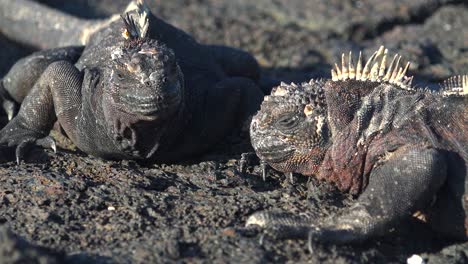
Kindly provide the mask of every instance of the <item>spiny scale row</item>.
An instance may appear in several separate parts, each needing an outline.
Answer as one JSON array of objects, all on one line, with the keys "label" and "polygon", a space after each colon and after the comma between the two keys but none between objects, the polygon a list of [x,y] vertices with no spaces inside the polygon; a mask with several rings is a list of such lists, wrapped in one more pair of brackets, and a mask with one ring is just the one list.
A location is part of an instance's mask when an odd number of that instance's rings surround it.
[{"label": "spiny scale row", "polygon": [[[305,83],[299,85],[293,82],[292,81],[289,85],[284,82],[281,82],[280,85],[272,89],[271,96],[284,96],[286,95],[291,91],[295,90],[296,88],[303,87],[307,84]],[[317,80],[311,79],[308,84],[310,85],[317,84],[321,83],[321,80]]]},{"label": "spiny scale row", "polygon": [[446,90],[445,92],[444,90],[444,94],[451,94],[468,95],[468,75],[457,75],[459,76],[454,76],[444,81],[443,86]]},{"label": "spiny scale row", "polygon": [[[386,63],[388,50],[381,46],[367,61],[363,68],[362,57],[362,52],[360,52],[357,64],[355,65],[352,59],[352,52],[349,53],[348,63],[346,63],[345,54],[342,54],[342,63],[341,68],[335,63],[336,68],[331,70],[332,78],[333,81],[357,80],[363,81],[384,82],[394,84],[404,89],[412,89],[411,84],[414,77],[407,77],[406,74],[410,65],[408,61],[404,68],[400,66],[401,56],[396,53],[387,69]],[[381,56],[381,60],[379,60]]]}]

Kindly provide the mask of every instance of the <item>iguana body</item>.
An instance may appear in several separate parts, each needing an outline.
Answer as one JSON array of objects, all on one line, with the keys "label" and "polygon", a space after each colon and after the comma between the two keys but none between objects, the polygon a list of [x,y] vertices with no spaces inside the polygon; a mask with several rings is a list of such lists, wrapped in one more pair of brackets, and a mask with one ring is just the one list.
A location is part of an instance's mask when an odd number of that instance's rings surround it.
[{"label": "iguana body", "polygon": [[[4,91],[17,102],[22,104],[19,113],[0,133],[0,142],[12,146],[17,146],[17,158],[21,157],[25,146],[34,143],[45,146],[54,146],[53,140],[46,137],[57,119],[66,134],[81,150],[98,157],[116,159],[141,159],[161,162],[178,160],[205,150],[220,140],[257,109],[263,96],[256,84],[259,77],[259,67],[254,58],[243,51],[221,46],[210,46],[199,44],[189,35],[154,16],[141,0],[130,4],[122,18],[113,17],[105,21],[84,21],[61,13],[30,1],[18,1],[0,0],[0,30],[9,37],[24,42],[29,39],[33,45],[49,48],[66,44],[85,45],[84,49],[79,46],[40,51],[18,62],[3,79]],[[47,17],[47,22],[36,23],[40,29],[25,31],[31,36],[25,36],[18,24],[28,27]]]},{"label": "iguana body", "polygon": [[344,56],[342,65],[332,72],[333,79],[300,84],[282,85],[275,88],[262,104],[261,109],[254,117],[251,126],[251,140],[258,156],[274,168],[285,173],[299,173],[312,176],[336,185],[342,192],[349,192],[357,196],[356,204],[336,216],[317,222],[287,214],[277,214],[265,212],[256,213],[248,219],[248,224],[256,224],[266,227],[281,227],[274,230],[286,230],[284,236],[310,233],[313,239],[342,243],[359,241],[382,234],[404,218],[422,212],[426,221],[439,231],[451,237],[465,239],[468,235],[468,178],[467,174],[468,148],[468,115],[467,102],[468,76],[452,78],[444,91],[436,92],[411,87],[411,79],[405,76],[409,63],[406,68],[399,67],[400,57],[396,56],[387,70],[386,51],[381,47],[364,66],[360,56],[357,65],[352,62],[351,54],[347,63]]}]

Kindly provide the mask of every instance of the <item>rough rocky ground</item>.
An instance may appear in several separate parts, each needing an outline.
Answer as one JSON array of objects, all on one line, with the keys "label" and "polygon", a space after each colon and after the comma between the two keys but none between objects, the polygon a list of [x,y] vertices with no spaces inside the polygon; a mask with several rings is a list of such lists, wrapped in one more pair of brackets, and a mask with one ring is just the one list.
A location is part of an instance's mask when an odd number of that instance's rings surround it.
[{"label": "rough rocky ground", "polygon": [[[441,239],[421,223],[411,219],[386,236],[357,246],[316,246],[311,255],[304,241],[280,240],[258,230],[243,228],[247,216],[256,211],[266,209],[286,210],[318,217],[325,216],[350,203],[350,198],[335,193],[332,187],[300,177],[293,186],[281,174],[271,171],[266,182],[261,181],[259,166],[254,164],[245,175],[238,172],[237,165],[241,153],[251,151],[246,134],[231,137],[207,154],[184,163],[167,165],[143,165],[127,161],[105,161],[90,157],[74,149],[64,139],[57,154],[39,151],[33,153],[26,162],[18,166],[4,152],[0,157],[0,244],[0,263],[165,263],[170,262],[209,263],[319,262],[330,263],[404,263],[411,254],[420,254],[429,263],[466,263],[468,259],[468,244]],[[253,53],[261,63],[265,75],[279,79],[299,81],[317,77],[328,77],[331,64],[337,61],[341,52],[362,49],[369,52],[382,44],[412,60],[411,70],[419,84],[432,86],[436,82],[452,74],[468,73],[468,6],[464,1],[436,0],[351,1],[291,0],[179,0],[165,1],[149,1],[154,12],[175,25],[191,33],[201,42],[227,44],[245,49]],[[40,0],[45,3],[82,17],[97,18],[118,12],[128,3],[124,0],[76,1]],[[0,36],[0,76],[4,75],[14,61],[34,50],[7,40]]]}]

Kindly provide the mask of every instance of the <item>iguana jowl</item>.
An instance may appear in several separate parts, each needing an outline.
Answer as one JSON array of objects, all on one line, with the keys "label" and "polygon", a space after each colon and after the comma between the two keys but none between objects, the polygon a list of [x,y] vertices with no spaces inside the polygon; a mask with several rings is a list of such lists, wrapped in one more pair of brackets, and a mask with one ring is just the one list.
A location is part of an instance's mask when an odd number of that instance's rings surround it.
[{"label": "iguana jowl", "polygon": [[263,94],[256,84],[259,77],[259,68],[255,59],[248,53],[230,47],[203,45],[198,43],[190,36],[153,15],[142,0],[131,2],[122,18],[115,16],[107,20],[87,21],[69,16],[31,1],[22,0],[18,1],[0,0],[0,31],[12,39],[43,47],[53,47],[73,44],[78,46],[61,47],[37,52],[17,62],[0,83],[6,111],[13,117],[12,103],[22,103],[19,112],[0,133],[0,143],[16,147],[17,160],[21,158],[26,146],[34,144],[55,148],[55,143],[47,136],[56,119],[69,138],[84,152],[103,158],[116,159],[141,159],[159,162],[178,160],[205,150],[223,138],[258,109]]},{"label": "iguana jowl", "polygon": [[336,185],[340,191],[353,193],[357,198],[355,204],[333,217],[315,222],[309,219],[285,213],[259,212],[249,217],[247,225],[255,224],[283,232],[282,236],[294,236],[309,233],[312,239],[340,243],[361,241],[384,233],[404,218],[422,211],[426,220],[434,229],[452,237],[466,239],[468,235],[468,176],[467,172],[468,150],[468,76],[453,77],[446,82],[445,89],[438,92],[414,88],[411,84],[412,78],[405,76],[409,66],[400,67],[400,56],[395,55],[389,65],[387,59],[387,50],[382,47],[364,65],[360,54],[356,65],[350,52],[348,61],[343,53],[342,66],[332,70],[332,80],[313,80],[308,83],[287,85],[283,84],[273,89],[272,94],[266,97],[258,113],[254,116],[250,129],[251,141],[258,156],[274,168],[285,173],[299,173],[312,176]]}]

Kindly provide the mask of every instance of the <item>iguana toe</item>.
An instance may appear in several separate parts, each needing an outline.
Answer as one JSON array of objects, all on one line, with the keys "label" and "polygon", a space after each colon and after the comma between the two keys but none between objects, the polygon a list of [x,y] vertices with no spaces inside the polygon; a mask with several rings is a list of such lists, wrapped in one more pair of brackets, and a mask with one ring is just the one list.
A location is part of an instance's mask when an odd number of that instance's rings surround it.
[{"label": "iguana toe", "polygon": [[258,159],[255,153],[253,152],[247,152],[241,154],[241,158],[239,162],[239,171],[242,173],[246,173],[248,167],[253,165],[257,163],[258,165]]},{"label": "iguana toe", "polygon": [[16,162],[17,160],[18,165],[25,155],[29,150],[31,146],[35,145],[44,148],[51,148],[55,153],[56,149],[56,145],[55,140],[51,137],[45,135],[39,131],[35,131],[25,126],[18,117],[13,118],[15,122],[10,122],[1,130],[0,137],[0,146],[6,147],[15,148]]},{"label": "iguana toe", "polygon": [[54,152],[55,154],[57,150],[56,141],[51,136],[47,136],[47,137],[42,138],[35,141],[35,144],[44,148],[52,149]]},{"label": "iguana toe", "polygon": [[[15,151],[16,161],[18,165],[20,164],[24,157],[27,153],[29,151],[30,147],[34,145],[44,147],[42,148],[47,148],[52,149],[56,154],[56,143],[55,141],[52,137],[48,136],[44,138],[36,139],[29,137],[24,139],[18,144],[17,145]],[[11,147],[15,145],[15,143],[7,144]]]},{"label": "iguana toe", "polygon": [[17,114],[17,108],[18,108],[16,103],[14,102],[5,100],[4,102],[3,100],[2,106],[4,110],[7,115],[7,117],[9,121]]},{"label": "iguana toe", "polygon": [[267,163],[263,160],[261,160],[260,164],[262,171],[262,178],[264,182],[266,181],[267,173],[269,167]]},{"label": "iguana toe", "polygon": [[277,238],[307,238],[308,231],[315,227],[313,220],[307,216],[303,215],[297,215],[289,213],[281,212],[274,212],[262,211],[253,214],[247,219],[246,226],[251,226],[256,225],[262,228],[264,228],[267,233]]}]

